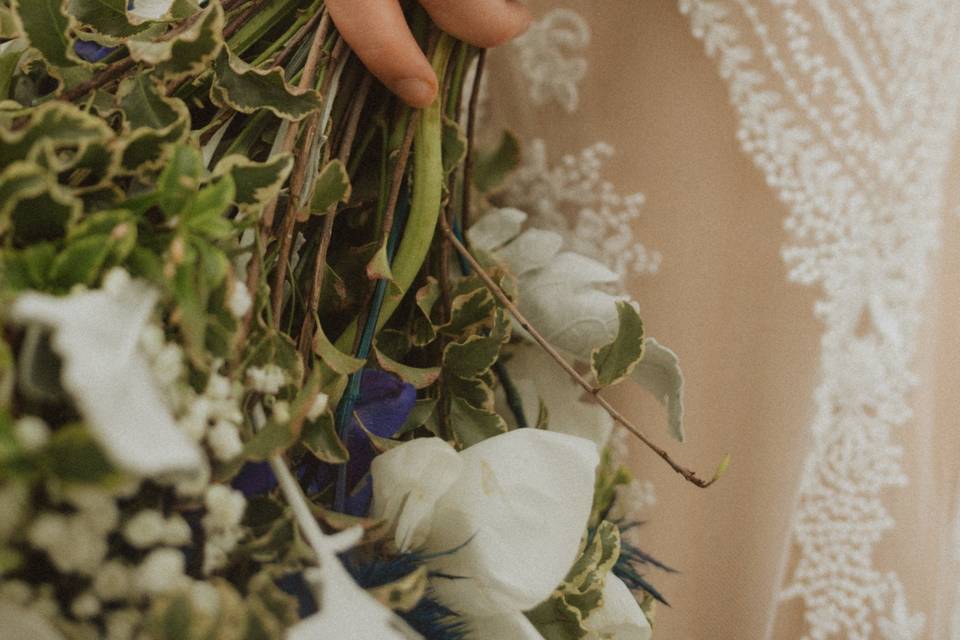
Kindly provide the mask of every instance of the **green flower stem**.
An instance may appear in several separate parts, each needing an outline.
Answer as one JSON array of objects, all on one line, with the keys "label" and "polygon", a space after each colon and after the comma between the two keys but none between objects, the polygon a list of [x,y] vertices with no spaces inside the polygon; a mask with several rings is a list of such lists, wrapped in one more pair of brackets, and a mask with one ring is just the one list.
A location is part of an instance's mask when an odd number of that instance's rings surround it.
[{"label": "green flower stem", "polygon": [[[410,215],[392,267],[396,294],[386,299],[375,329],[380,330],[396,310],[404,294],[408,291],[425,260],[434,236],[440,211],[444,176],[442,161],[442,96],[438,95],[432,104],[420,113],[414,144],[413,190]],[[433,68],[438,78],[442,78],[455,40],[446,34],[442,34],[432,57]],[[348,351],[354,343],[359,323],[355,320],[336,341],[336,346],[342,351]]]}]

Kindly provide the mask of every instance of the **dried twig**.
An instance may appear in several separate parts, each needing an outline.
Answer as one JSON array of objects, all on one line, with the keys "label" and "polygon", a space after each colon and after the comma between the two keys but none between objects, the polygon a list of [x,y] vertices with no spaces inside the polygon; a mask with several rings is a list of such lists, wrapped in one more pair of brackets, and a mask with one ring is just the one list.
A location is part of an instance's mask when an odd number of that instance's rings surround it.
[{"label": "dried twig", "polygon": [[[304,325],[301,331],[300,345],[302,350],[312,345],[315,319],[319,309],[319,305],[325,278],[327,255],[332,237],[333,226],[337,212],[336,204],[326,214],[319,247],[314,258],[313,273],[310,295],[308,301],[308,309]],[[338,158],[346,165],[350,157],[361,114],[371,87],[370,75],[366,75],[362,81],[352,106],[346,130],[339,151]]]},{"label": "dried twig", "polygon": [[[446,218],[441,216],[441,228],[451,243],[481,279],[490,291],[542,348],[585,390],[593,396],[601,407],[605,409],[614,420],[622,425],[662,459],[675,471],[696,486],[703,488],[709,487],[719,478],[719,472],[711,480],[703,480],[693,471],[675,462],[669,454],[654,442],[599,394],[600,389],[590,383],[536,330],[514,303],[489,275],[456,236]],[[725,467],[725,461],[718,471]]]}]

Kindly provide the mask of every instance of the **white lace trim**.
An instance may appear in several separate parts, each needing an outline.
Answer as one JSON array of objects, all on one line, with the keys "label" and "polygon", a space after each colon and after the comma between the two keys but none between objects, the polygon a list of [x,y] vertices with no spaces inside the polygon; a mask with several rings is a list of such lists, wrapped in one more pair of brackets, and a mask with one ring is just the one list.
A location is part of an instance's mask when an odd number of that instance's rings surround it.
[{"label": "white lace trim", "polygon": [[518,68],[527,81],[528,95],[535,105],[542,105],[555,101],[568,112],[576,111],[579,99],[578,85],[587,71],[587,59],[573,54],[586,48],[590,41],[591,33],[586,21],[577,13],[568,9],[554,9],[533,24],[525,34],[513,42],[518,54]]},{"label": "white lace trim", "polygon": [[782,251],[793,281],[822,288],[816,311],[826,327],[821,342],[821,379],[815,395],[814,444],[805,465],[793,528],[794,562],[779,599],[803,599],[808,638],[909,640],[921,637],[926,622],[923,613],[912,611],[896,572],[876,568],[873,550],[893,521],[882,500],[888,489],[907,485],[897,433],[912,417],[907,395],[917,382],[910,368],[931,255],[936,248],[942,208],[942,184],[960,96],[960,4],[949,0],[872,0],[868,2],[830,2],[826,0],[679,0],[680,10],[690,16],[693,31],[719,65],[740,120],[738,138],[790,212],[785,224],[793,240]]},{"label": "white lace trim", "polygon": [[662,260],[658,252],[648,250],[634,235],[634,221],[639,218],[644,199],[643,193],[618,194],[613,184],[602,178],[603,162],[615,152],[609,144],[597,143],[576,154],[565,155],[556,165],[549,164],[545,141],[536,139],[526,143],[522,165],[512,177],[506,192],[506,201],[530,214],[537,227],[558,232],[563,236],[569,249],[602,262],[623,278],[628,273],[654,273]]}]

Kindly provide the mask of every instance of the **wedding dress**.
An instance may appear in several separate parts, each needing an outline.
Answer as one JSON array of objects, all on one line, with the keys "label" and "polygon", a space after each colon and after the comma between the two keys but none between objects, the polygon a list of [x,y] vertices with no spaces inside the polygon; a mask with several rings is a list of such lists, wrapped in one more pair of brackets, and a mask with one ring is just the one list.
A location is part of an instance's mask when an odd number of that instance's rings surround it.
[{"label": "wedding dress", "polygon": [[[483,107],[488,134],[511,127],[524,142],[524,161],[504,196],[541,226],[563,230],[571,247],[606,262],[640,305],[648,332],[678,352],[686,378],[686,444],[670,447],[677,457],[707,474],[724,452],[733,453],[733,466],[718,484],[704,492],[684,482],[649,452],[633,447],[630,466],[656,489],[656,507],[642,509],[641,547],[683,571],[658,583],[673,607],[658,610],[656,636],[665,640],[784,638],[901,640],[960,638],[960,434],[956,408],[959,398],[960,255],[955,128],[960,100],[960,3],[953,0],[538,0],[530,3],[539,19],[524,37],[492,57]],[[610,395],[632,418],[666,442],[663,408],[625,383]]]}]

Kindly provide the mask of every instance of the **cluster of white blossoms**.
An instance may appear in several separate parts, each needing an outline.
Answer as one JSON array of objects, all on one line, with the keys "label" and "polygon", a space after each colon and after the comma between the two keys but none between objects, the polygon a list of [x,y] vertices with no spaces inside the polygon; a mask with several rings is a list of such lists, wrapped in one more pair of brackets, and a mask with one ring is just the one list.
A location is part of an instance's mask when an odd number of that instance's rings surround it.
[{"label": "cluster of white blossoms", "polygon": [[206,536],[203,571],[208,574],[226,565],[228,556],[243,536],[244,532],[241,523],[246,505],[246,501],[242,493],[223,485],[211,485],[206,492],[204,499],[206,510],[202,522]]},{"label": "cluster of white blossoms", "polygon": [[[184,516],[149,507],[123,508],[148,479],[157,487],[172,487],[177,496],[203,500],[203,573],[208,575],[224,567],[246,532],[241,523],[247,505],[243,494],[211,480],[209,456],[221,462],[235,459],[243,451],[240,436],[242,387],[218,372],[223,363],[214,363],[203,391],[198,393],[186,382],[186,356],[180,345],[168,340],[152,316],[157,294],[118,269],[106,276],[102,289],[77,289],[62,299],[32,293],[19,297],[13,315],[23,324],[39,323],[52,330],[52,345],[63,362],[63,387],[74,399],[90,433],[120,472],[120,481],[105,485],[45,484],[45,505],[32,514],[26,485],[12,482],[0,487],[0,544],[25,527],[25,541],[47,557],[55,570],[83,581],[86,586],[68,602],[66,612],[49,584],[34,586],[19,580],[0,581],[0,633],[17,619],[32,629],[45,620],[100,621],[108,640],[133,640],[142,629],[144,603],[158,594],[187,593],[195,610],[217,613],[219,595],[213,585],[187,576],[184,548],[194,544],[194,533]],[[24,451],[41,451],[51,438],[51,428],[39,417],[24,416],[14,424],[13,434]],[[139,561],[113,554],[111,536],[119,535],[123,542],[143,554]],[[28,637],[61,638],[59,633],[47,628]]]}]

